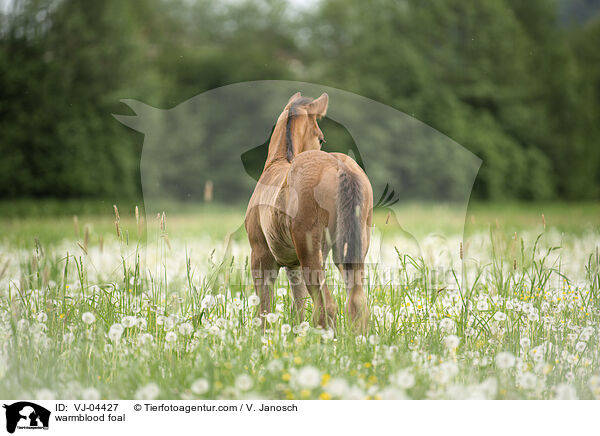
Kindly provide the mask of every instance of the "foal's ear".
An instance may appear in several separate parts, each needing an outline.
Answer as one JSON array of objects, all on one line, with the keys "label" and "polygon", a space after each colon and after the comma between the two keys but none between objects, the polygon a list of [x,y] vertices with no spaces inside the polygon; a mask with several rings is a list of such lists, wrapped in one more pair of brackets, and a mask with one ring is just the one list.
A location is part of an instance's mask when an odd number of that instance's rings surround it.
[{"label": "foal's ear", "polygon": [[316,99],[306,106],[306,109],[309,114],[315,114],[318,118],[322,118],[326,114],[328,106],[328,93],[323,93],[320,97]]},{"label": "foal's ear", "polygon": [[293,102],[295,100],[300,97],[301,97],[301,92],[298,92],[291,96],[286,105],[284,109],[284,110],[289,109],[289,108]]}]

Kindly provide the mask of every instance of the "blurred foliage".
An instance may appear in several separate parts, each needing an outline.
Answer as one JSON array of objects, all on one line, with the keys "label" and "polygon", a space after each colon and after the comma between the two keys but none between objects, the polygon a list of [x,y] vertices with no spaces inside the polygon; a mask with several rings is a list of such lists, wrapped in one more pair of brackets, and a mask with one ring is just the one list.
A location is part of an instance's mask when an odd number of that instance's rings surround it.
[{"label": "blurred foliage", "polygon": [[[600,199],[600,53],[600,19],[584,16],[594,9],[590,0],[565,9],[551,0],[446,0],[376,0],[368,1],[322,0],[307,8],[286,1],[150,0],[141,2],[66,0],[13,0],[0,16],[0,196],[4,198],[33,197],[91,197],[116,198],[139,196],[142,137],[113,119],[111,113],[131,113],[118,100],[131,97],[161,108],[169,108],[204,91],[239,81],[281,79],[319,83],[357,93],[401,110],[439,130],[483,159],[473,194],[484,199]],[[231,197],[228,192],[248,183],[247,175],[222,172],[210,176],[220,189],[216,201]],[[329,137],[342,142],[352,140],[338,125]],[[434,198],[441,187],[432,185],[429,197]],[[380,150],[387,161],[394,150]]]}]

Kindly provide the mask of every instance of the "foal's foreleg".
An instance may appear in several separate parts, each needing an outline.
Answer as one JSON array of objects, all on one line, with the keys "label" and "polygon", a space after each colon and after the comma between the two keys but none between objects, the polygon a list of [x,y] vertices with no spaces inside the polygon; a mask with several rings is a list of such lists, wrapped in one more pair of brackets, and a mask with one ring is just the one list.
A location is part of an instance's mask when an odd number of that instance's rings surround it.
[{"label": "foal's foreleg", "polygon": [[251,257],[251,266],[254,285],[257,293],[260,299],[259,310],[259,316],[263,314],[263,324],[264,322],[264,315],[271,312],[271,304],[273,287],[278,275],[279,266],[267,247],[253,247]]}]

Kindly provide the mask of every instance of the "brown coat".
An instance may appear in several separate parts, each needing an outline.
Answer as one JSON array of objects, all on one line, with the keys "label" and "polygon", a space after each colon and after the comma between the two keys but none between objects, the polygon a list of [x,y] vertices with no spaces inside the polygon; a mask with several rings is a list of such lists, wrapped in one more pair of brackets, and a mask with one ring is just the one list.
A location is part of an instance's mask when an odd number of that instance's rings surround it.
[{"label": "brown coat", "polygon": [[303,319],[305,299],[309,293],[314,303],[313,320],[316,325],[335,328],[337,307],[325,283],[324,262],[332,248],[334,261],[342,273],[349,293],[347,308],[350,319],[355,328],[363,331],[367,328],[368,310],[362,284],[363,263],[369,244],[373,202],[372,188],[366,175],[354,160],[340,153],[327,153],[319,150],[323,135],[316,120],[325,115],[329,97],[325,94],[315,100],[304,98],[298,93],[291,98],[279,118],[272,135],[265,167],[249,203],[245,223],[252,251],[251,265],[255,286],[261,301],[260,308],[261,315],[271,310],[272,288],[280,267],[287,268],[299,321]]}]

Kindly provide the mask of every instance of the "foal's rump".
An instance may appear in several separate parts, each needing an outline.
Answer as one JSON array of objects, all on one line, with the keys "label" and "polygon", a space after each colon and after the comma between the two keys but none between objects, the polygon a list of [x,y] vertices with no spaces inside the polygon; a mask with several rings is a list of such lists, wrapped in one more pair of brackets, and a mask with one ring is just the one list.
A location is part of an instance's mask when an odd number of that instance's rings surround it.
[{"label": "foal's rump", "polygon": [[372,189],[367,177],[355,161],[346,155],[315,150],[302,153],[295,157],[288,173],[287,182],[290,192],[295,194],[289,198],[288,205],[290,212],[297,212],[292,221],[295,232],[304,231],[308,233],[316,231],[324,232],[323,246],[333,248],[335,263],[358,263],[363,261],[369,242],[369,228],[372,218]]}]

